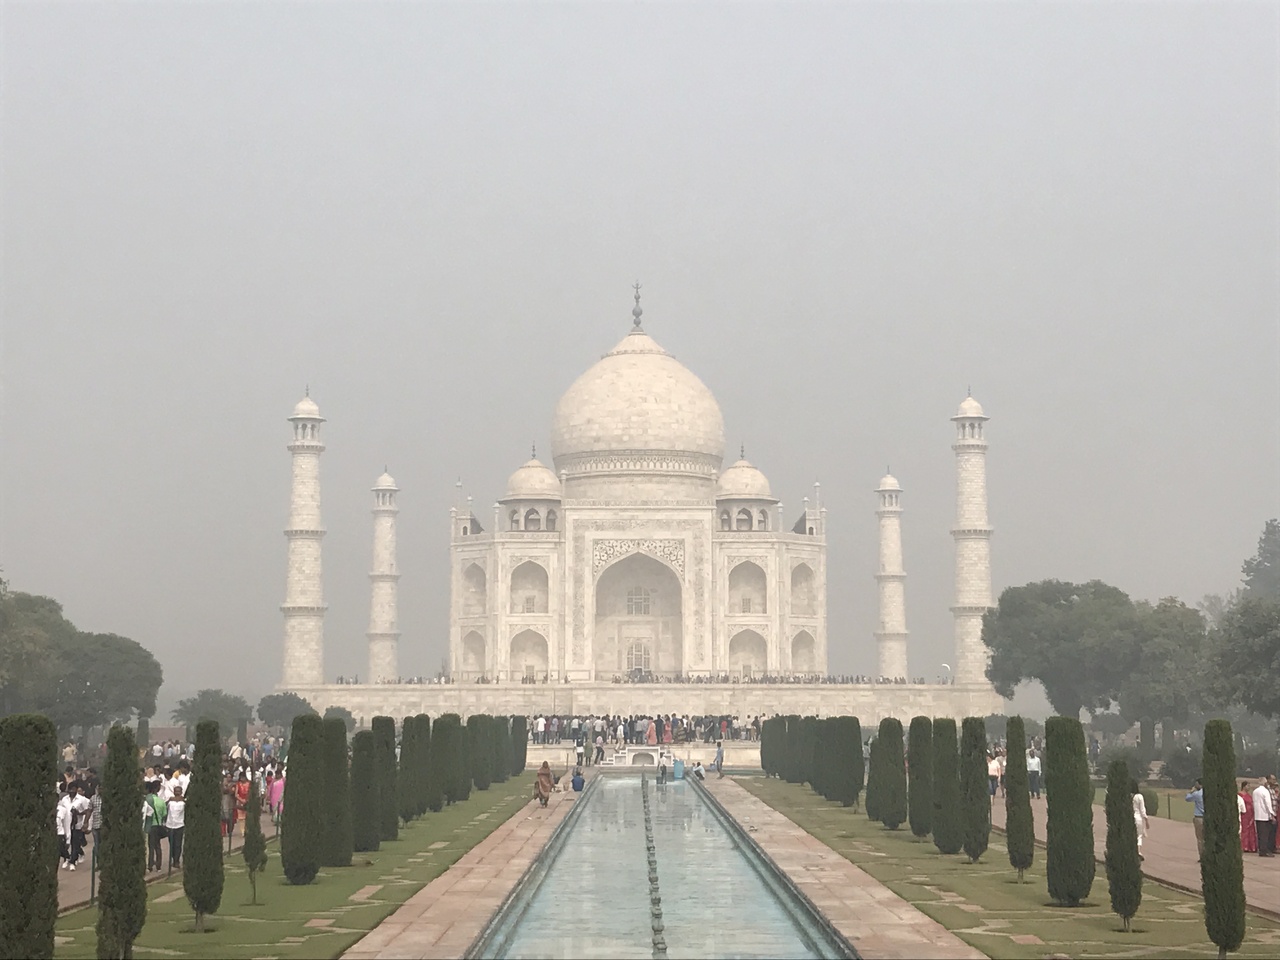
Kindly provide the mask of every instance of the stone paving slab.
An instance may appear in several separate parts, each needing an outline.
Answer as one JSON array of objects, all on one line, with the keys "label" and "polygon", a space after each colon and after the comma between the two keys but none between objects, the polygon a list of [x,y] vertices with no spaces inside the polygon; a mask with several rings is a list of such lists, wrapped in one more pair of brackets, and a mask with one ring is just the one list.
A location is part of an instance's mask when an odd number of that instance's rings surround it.
[{"label": "stone paving slab", "polygon": [[[1152,879],[1197,895],[1201,893],[1201,879],[1193,824],[1154,816],[1150,820],[1150,829],[1143,845],[1143,874]],[[1280,918],[1280,858],[1261,858],[1256,853],[1244,855],[1244,886],[1246,901],[1251,909],[1274,918]],[[1105,857],[1106,825],[1105,808],[1093,804],[1093,823],[1096,859],[1101,863]],[[1045,843],[1047,810],[1044,798],[1033,798],[1031,802],[1036,840]],[[1005,798],[997,797],[992,809],[992,825],[1002,831],[1005,824]],[[1105,874],[1099,873],[1105,889]]]},{"label": "stone paving slab", "polygon": [[986,955],[976,950],[777,811],[768,806],[731,779],[707,779],[706,786],[746,832],[866,960],[986,960]]},{"label": "stone paving slab", "polygon": [[533,800],[378,925],[344,954],[344,960],[455,960],[462,957],[536,857],[580,794],[555,792],[544,811]]}]

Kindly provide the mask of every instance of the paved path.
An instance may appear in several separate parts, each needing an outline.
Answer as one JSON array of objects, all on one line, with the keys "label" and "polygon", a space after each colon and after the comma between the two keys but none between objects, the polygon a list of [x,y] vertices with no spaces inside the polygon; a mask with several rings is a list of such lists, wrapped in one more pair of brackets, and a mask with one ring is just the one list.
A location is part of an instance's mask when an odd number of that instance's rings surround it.
[{"label": "paved path", "polygon": [[343,955],[346,960],[374,960],[378,958],[461,958],[547,842],[552,832],[572,807],[578,793],[554,793],[545,811],[532,800],[446,871],[403,904]]},{"label": "paved path", "polygon": [[[1146,876],[1196,894],[1201,892],[1201,880],[1193,825],[1164,818],[1150,817],[1150,828],[1143,847],[1143,871]],[[1246,899],[1248,905],[1272,916],[1280,915],[1280,858],[1260,858],[1256,853],[1244,855],[1244,883]],[[1105,855],[1106,821],[1104,808],[1095,804],[1092,808],[1096,858],[1101,862]],[[1045,800],[1032,798],[1031,802],[1037,841],[1044,841],[1047,814]],[[997,797],[992,812],[993,826],[1003,829],[1005,820],[1004,799]],[[1105,884],[1105,875],[1100,876]]]},{"label": "paved path", "polygon": [[[59,912],[89,905],[90,897],[90,881],[93,844],[91,836],[75,872],[59,868]],[[147,878],[148,883],[168,878],[168,840],[161,840],[161,848],[166,868],[159,871],[148,871]],[[270,817],[265,815],[261,821],[264,834],[269,840],[275,836],[275,826]],[[233,853],[243,848],[243,821],[241,821],[233,838]],[[173,872],[173,876],[181,877],[181,870]]]},{"label": "paved path", "polygon": [[772,860],[867,960],[895,960],[961,958],[965,960],[985,960],[986,955],[969,945],[784,816],[729,779],[708,778],[705,785]]}]

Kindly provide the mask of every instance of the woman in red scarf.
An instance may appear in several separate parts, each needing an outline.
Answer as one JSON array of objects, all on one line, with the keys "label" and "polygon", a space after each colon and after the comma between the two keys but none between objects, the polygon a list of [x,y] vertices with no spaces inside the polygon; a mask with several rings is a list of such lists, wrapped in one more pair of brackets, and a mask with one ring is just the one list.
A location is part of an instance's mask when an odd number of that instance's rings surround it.
[{"label": "woman in red scarf", "polygon": [[247,805],[250,792],[250,782],[246,773],[242,770],[239,776],[240,778],[235,787],[235,821],[243,817],[247,817]]},{"label": "woman in red scarf", "polygon": [[1246,781],[1241,781],[1238,797],[1238,808],[1240,816],[1240,835],[1243,852],[1258,852],[1257,835],[1252,794],[1248,789]]}]

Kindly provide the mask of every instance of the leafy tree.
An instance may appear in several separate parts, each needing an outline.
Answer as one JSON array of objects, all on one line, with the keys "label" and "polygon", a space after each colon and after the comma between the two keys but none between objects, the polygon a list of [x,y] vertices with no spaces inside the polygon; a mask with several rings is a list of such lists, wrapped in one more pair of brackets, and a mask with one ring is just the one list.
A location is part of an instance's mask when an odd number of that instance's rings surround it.
[{"label": "leafy tree", "polygon": [[989,846],[991,802],[986,757],[986,734],[982,717],[965,717],[962,723],[959,770],[963,847],[971,862],[976,862]]},{"label": "leafy tree", "polygon": [[332,717],[322,720],[323,739],[323,844],[321,852],[321,865],[328,867],[344,867],[350,865],[353,851],[353,834],[351,796],[348,766],[347,727],[341,717]]},{"label": "leafy tree", "polygon": [[932,830],[935,845],[941,853],[951,855],[961,851],[963,844],[963,835],[960,814],[959,760],[956,723],[952,718],[935,718],[933,724],[933,776],[934,808]]},{"label": "leafy tree", "polygon": [[1239,820],[1234,778],[1234,740],[1230,723],[1219,719],[1208,722],[1204,732],[1204,849],[1201,861],[1201,872],[1206,928],[1210,940],[1218,946],[1220,959],[1240,948],[1245,932],[1245,904],[1242,852],[1239,835]]},{"label": "leafy tree", "polygon": [[288,881],[296,886],[310,884],[318,873],[325,845],[326,811],[325,743],[324,722],[314,713],[295,717],[290,730],[290,747],[284,793],[280,848],[281,868]]},{"label": "leafy tree", "polygon": [[345,725],[346,732],[349,736],[356,730],[356,720],[352,712],[343,706],[332,705],[325,709],[323,716],[325,720],[335,717],[342,719]]},{"label": "leafy tree", "polygon": [[1280,684],[1275,683],[1275,677],[1280,674],[1280,602],[1251,596],[1247,596],[1226,613],[1216,637],[1212,658],[1215,683],[1225,701],[1241,704],[1250,711],[1272,719],[1280,718]]},{"label": "leafy tree", "polygon": [[1266,522],[1255,556],[1245,561],[1241,570],[1244,576],[1243,595],[1246,598],[1280,601],[1280,520],[1272,519]]},{"label": "leafy tree", "polygon": [[17,714],[0,719],[0,957],[47,959],[53,957],[58,888],[58,846],[53,826],[57,796],[54,786],[58,778],[57,730],[47,717],[33,714]]},{"label": "leafy tree", "polygon": [[878,799],[879,809],[879,819],[887,829],[896,830],[908,817],[907,791],[902,722],[895,718],[883,718],[880,724],[877,741],[882,743],[881,793]]},{"label": "leafy tree", "polygon": [[881,817],[881,797],[883,785],[882,760],[879,737],[870,741],[868,761],[868,775],[864,807],[867,817],[873,821],[879,821]]},{"label": "leafy tree", "polygon": [[466,724],[469,772],[469,778],[474,784],[477,790],[487,790],[491,783],[491,759],[489,755],[488,715],[471,715]]},{"label": "leafy tree", "polygon": [[[315,714],[316,712],[309,702],[297,694],[286,692],[264,696],[259,702],[257,710],[258,719],[269,727],[288,729],[297,716]],[[237,720],[248,719],[244,717],[237,717]]]},{"label": "leafy tree", "polygon": [[909,727],[908,778],[909,821],[913,835],[920,838],[928,837],[932,829],[933,805],[932,775],[933,759],[932,736],[932,721],[929,717],[917,716],[912,719]]},{"label": "leafy tree", "polygon": [[1122,918],[1126,933],[1130,930],[1131,919],[1136,913],[1141,903],[1143,879],[1137,846],[1137,835],[1130,786],[1132,779],[1123,760],[1114,760],[1109,767],[1105,807],[1107,823],[1105,866],[1113,912]]},{"label": "leafy tree", "polygon": [[195,930],[201,933],[204,929],[206,916],[218,911],[224,885],[224,869],[221,846],[221,747],[217,720],[201,720],[196,725],[195,752],[193,768],[186,800],[183,860],[183,890],[195,914]]},{"label": "leafy tree", "polygon": [[117,724],[109,731],[107,740],[108,754],[101,787],[102,807],[101,849],[98,855],[100,865],[99,912],[96,927],[98,957],[127,959],[132,957],[133,944],[144,925],[147,909],[145,838],[138,825],[138,813],[142,805],[142,784],[138,769],[137,748],[132,731]]},{"label": "leafy tree", "polygon": [[380,846],[380,818],[378,814],[380,786],[378,779],[376,754],[377,746],[374,734],[368,730],[356,732],[352,740],[352,755],[350,777],[350,800],[354,850],[358,852],[377,851]]},{"label": "leafy tree", "polygon": [[523,716],[512,716],[511,721],[511,734],[513,750],[512,775],[518,776],[524,772],[527,761],[527,753],[528,735],[527,718]]},{"label": "leafy tree", "polygon": [[371,726],[377,749],[375,754],[378,789],[378,800],[376,811],[381,840],[394,840],[398,838],[399,826],[399,816],[397,800],[397,760],[395,750],[395,723],[390,716],[374,716]]},{"label": "leafy tree", "polygon": [[1006,589],[1000,596],[997,608],[985,616],[981,638],[993,654],[986,674],[1001,695],[1010,698],[1020,681],[1039,679],[1053,708],[1063,715],[1076,716],[1082,708],[1105,709],[1119,696],[1121,679],[1131,671],[1138,654],[1138,617],[1133,603],[1125,593],[1100,581],[1078,584],[1049,580]]},{"label": "leafy tree", "polygon": [[1166,760],[1162,769],[1163,775],[1171,781],[1176,788],[1187,789],[1191,787],[1195,779],[1201,777],[1202,767],[1202,756],[1199,748],[1192,747],[1191,749],[1178,749]]},{"label": "leafy tree", "polygon": [[257,777],[250,779],[250,790],[247,803],[242,853],[246,866],[251,889],[251,900],[253,905],[257,905],[256,888],[257,875],[267,866],[266,840],[261,827],[261,798],[259,793]]},{"label": "leafy tree", "polygon": [[198,725],[200,721],[211,720],[217,723],[221,731],[226,731],[228,735],[235,730],[242,719],[250,719],[253,714],[253,708],[244,698],[226,693],[219,689],[203,689],[198,692],[196,697],[179,700],[177,708],[172,711],[171,716],[174,722],[189,726]]},{"label": "leafy tree", "polygon": [[416,778],[418,760],[417,737],[417,721],[415,716],[406,716],[402,722],[401,745],[397,778],[397,807],[399,816],[406,824],[417,815]]},{"label": "leafy tree", "polygon": [[[1156,755],[1155,746],[1155,722],[1150,716],[1143,716],[1139,722],[1140,735],[1137,750],[1137,754],[1141,764],[1145,768]],[[1135,779],[1145,780],[1148,772],[1144,769],[1141,777]]]},{"label": "leafy tree", "polygon": [[1143,601],[1135,606],[1138,620],[1138,642],[1136,662],[1120,684],[1119,702],[1122,715],[1131,723],[1146,717],[1167,717],[1180,722],[1187,720],[1189,704],[1199,693],[1206,640],[1206,620],[1201,612],[1173,597],[1162,599],[1155,607]]},{"label": "leafy tree", "polygon": [[1006,844],[1010,865],[1017,870],[1019,883],[1023,881],[1025,871],[1031,867],[1034,857],[1034,823],[1030,800],[1024,720],[1019,715],[1008,719],[1006,731]]},{"label": "leafy tree", "polygon": [[[429,716],[424,713],[416,715],[416,732],[418,743],[418,758],[414,774],[415,782],[415,809],[417,817],[424,815],[430,807],[430,794],[429,773],[431,746],[431,722]],[[510,742],[508,739],[507,768],[509,771],[513,762]]]},{"label": "leafy tree", "polygon": [[1046,872],[1050,897],[1056,902],[1068,906],[1078,906],[1089,895],[1095,874],[1092,810],[1093,789],[1089,775],[1083,728],[1074,717],[1054,716],[1047,721],[1044,766],[1047,807],[1046,836]]},{"label": "leafy tree", "polygon": [[0,579],[0,715],[26,711],[33,712],[46,705],[53,687],[64,668],[60,653],[65,642],[73,641],[77,633],[75,626],[63,616],[61,606],[53,599],[10,590],[4,581]]}]

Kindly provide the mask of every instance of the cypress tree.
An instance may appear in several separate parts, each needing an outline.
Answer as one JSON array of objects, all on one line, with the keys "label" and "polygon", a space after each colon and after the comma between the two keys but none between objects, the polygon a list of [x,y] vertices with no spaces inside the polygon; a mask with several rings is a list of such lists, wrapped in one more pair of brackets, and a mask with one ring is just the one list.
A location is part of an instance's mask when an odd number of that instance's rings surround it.
[{"label": "cypress tree", "polygon": [[247,803],[247,811],[253,811],[252,815],[246,815],[242,853],[251,886],[251,900],[253,905],[257,905],[256,892],[257,875],[265,868],[268,860],[266,849],[266,840],[261,827],[261,803],[257,778],[253,776]]},{"label": "cypress tree", "polygon": [[470,759],[470,739],[466,728],[458,716],[450,764],[454,802],[460,802],[469,799],[472,786]]},{"label": "cypress tree", "polygon": [[448,782],[448,772],[449,756],[452,749],[451,742],[451,726],[445,714],[433,720],[431,735],[431,750],[428,758],[426,787],[428,809],[433,812],[439,812],[447,802],[446,789]]},{"label": "cypress tree", "polygon": [[864,785],[865,770],[860,723],[857,717],[838,717],[837,753],[833,760],[840,778],[836,797],[844,807],[857,807]]},{"label": "cypress tree", "polygon": [[799,782],[813,785],[816,775],[816,758],[818,747],[819,722],[816,717],[808,716],[800,719],[798,738]]},{"label": "cypress tree", "polygon": [[1089,895],[1095,875],[1094,841],[1092,823],[1093,788],[1090,781],[1083,729],[1078,718],[1055,716],[1046,721],[1044,769],[1047,804],[1046,839],[1046,873],[1049,895],[1055,902],[1068,906],[1077,906]]},{"label": "cypress tree", "polygon": [[416,716],[406,716],[402,721],[401,743],[397,776],[397,806],[399,818],[406,824],[415,817],[417,808],[416,787],[416,769],[418,758]]},{"label": "cypress tree", "polygon": [[462,793],[462,776],[459,771],[463,756],[460,742],[464,734],[459,715],[451,713],[442,715],[434,724],[434,745],[438,748],[432,751],[432,777],[444,803],[451,804],[467,798],[469,791]]},{"label": "cypress tree", "polygon": [[346,720],[341,716],[331,716],[322,720],[324,780],[323,799],[324,830],[320,864],[327,867],[345,867],[351,864],[353,849],[353,831]]},{"label": "cypress tree", "polygon": [[1034,855],[1034,823],[1030,800],[1026,755],[1025,725],[1020,715],[1008,718],[1006,733],[1007,756],[1006,767],[1006,845],[1011,866],[1017,870],[1019,882],[1023,880],[1025,870],[1032,866]]},{"label": "cypress tree", "polygon": [[108,753],[101,786],[102,814],[100,865],[99,911],[96,927],[98,957],[103,958],[132,958],[133,943],[142,930],[147,910],[145,836],[139,828],[138,813],[142,806],[142,784],[138,769],[137,747],[131,730],[115,724],[107,735]]},{"label": "cypress tree", "polygon": [[1245,932],[1245,897],[1243,887],[1243,865],[1239,831],[1238,809],[1234,783],[1235,761],[1232,727],[1228,721],[1216,718],[1205,725],[1203,750],[1204,848],[1201,864],[1206,929],[1210,940],[1218,946],[1220,959],[1240,948]]},{"label": "cypress tree", "polygon": [[380,844],[379,790],[376,755],[377,749],[374,734],[367,729],[356,733],[352,740],[352,755],[350,775],[350,800],[353,843],[353,849],[358,852],[378,851]]},{"label": "cypress tree", "polygon": [[[491,755],[492,759],[491,778],[491,783],[505,783],[508,778],[508,771],[510,767],[510,738],[506,716],[490,716],[489,721]],[[591,750],[590,737],[587,736],[587,749]]]},{"label": "cypress tree", "polygon": [[933,774],[934,808],[932,832],[935,845],[942,854],[952,855],[961,851],[963,844],[963,835],[960,814],[960,794],[958,770],[959,763],[956,724],[953,718],[935,718],[933,725]]},{"label": "cypress tree", "polygon": [[992,798],[990,794],[986,754],[985,719],[978,717],[967,717],[963,719],[960,756],[960,783],[963,850],[973,863],[977,861],[989,846]]},{"label": "cypress tree", "polygon": [[491,761],[489,750],[488,715],[473,715],[467,719],[466,727],[467,759],[470,778],[477,790],[487,790],[491,782]]},{"label": "cypress tree", "polygon": [[785,719],[785,746],[781,760],[783,778],[789,783],[801,783],[804,779],[804,774],[800,746],[800,717],[796,715],[788,715]]},{"label": "cypress tree", "polygon": [[282,871],[290,884],[303,885],[311,883],[318,873],[326,843],[325,832],[327,822],[325,768],[325,740],[324,721],[317,714],[295,716],[291,726],[289,755],[283,801],[280,853]]},{"label": "cypress tree", "polygon": [[873,821],[880,821],[880,799],[882,782],[881,767],[880,742],[878,737],[873,739],[870,744],[868,763],[868,773],[864,808],[868,818]]},{"label": "cypress tree", "polygon": [[879,819],[886,828],[895,830],[908,819],[907,783],[904,754],[903,727],[900,719],[889,717],[881,721],[877,740],[882,743],[881,776],[881,792],[879,798]]},{"label": "cypress tree", "polygon": [[224,871],[221,837],[221,747],[218,722],[206,719],[196,725],[194,762],[186,799],[183,853],[183,890],[195,914],[195,930],[202,933],[207,914],[216,913],[219,908],[224,884]]},{"label": "cypress tree", "polygon": [[932,774],[933,760],[932,737],[932,721],[929,717],[917,716],[910,721],[908,751],[908,789],[909,821],[913,835],[920,838],[928,837],[932,829],[933,805]]},{"label": "cypress tree", "polygon": [[415,808],[417,816],[423,816],[429,808],[429,799],[428,776],[431,747],[431,722],[429,716],[424,713],[416,715],[417,762],[414,774],[415,790]]},{"label": "cypress tree", "polygon": [[521,715],[511,717],[511,738],[513,750],[513,759],[511,771],[513,776],[519,776],[524,772],[527,760],[527,753],[528,733],[527,718]]},{"label": "cypress tree", "polygon": [[760,751],[761,765],[766,777],[778,776],[778,770],[777,757],[778,717],[770,717],[764,721],[761,728]]},{"label": "cypress tree", "polygon": [[395,750],[395,725],[392,717],[376,716],[372,720],[371,726],[377,748],[376,755],[376,780],[378,787],[378,800],[375,814],[379,828],[380,839],[384,841],[398,839],[399,817],[397,799],[397,762]]},{"label": "cypress tree", "polygon": [[814,789],[828,801],[835,799],[836,783],[835,770],[833,761],[837,754],[836,740],[838,727],[836,717],[830,717],[819,720],[815,767],[815,778]]},{"label": "cypress tree", "polygon": [[[49,959],[53,956],[58,887],[58,843],[53,827],[57,797],[55,786],[59,776],[56,728],[47,717],[35,714],[16,714],[0,719],[0,957]],[[135,831],[141,832],[135,819]]]},{"label": "cypress tree", "polygon": [[1137,848],[1137,834],[1130,788],[1132,780],[1124,759],[1112,760],[1109,768],[1105,807],[1107,824],[1105,866],[1113,912],[1122,918],[1125,932],[1129,931],[1132,918],[1136,913],[1141,902],[1143,878]]}]

